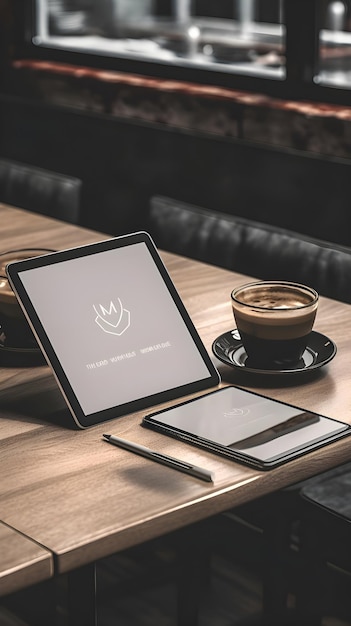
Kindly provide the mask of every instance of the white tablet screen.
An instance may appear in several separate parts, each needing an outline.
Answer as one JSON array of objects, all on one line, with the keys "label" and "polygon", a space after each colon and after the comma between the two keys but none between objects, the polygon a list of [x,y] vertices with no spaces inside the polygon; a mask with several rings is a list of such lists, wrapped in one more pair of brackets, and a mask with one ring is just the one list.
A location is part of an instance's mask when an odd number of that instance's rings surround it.
[{"label": "white tablet screen", "polygon": [[176,304],[147,244],[142,241],[73,258],[18,271],[18,276],[43,329],[85,416],[94,414],[210,378],[209,365],[187,321]]}]

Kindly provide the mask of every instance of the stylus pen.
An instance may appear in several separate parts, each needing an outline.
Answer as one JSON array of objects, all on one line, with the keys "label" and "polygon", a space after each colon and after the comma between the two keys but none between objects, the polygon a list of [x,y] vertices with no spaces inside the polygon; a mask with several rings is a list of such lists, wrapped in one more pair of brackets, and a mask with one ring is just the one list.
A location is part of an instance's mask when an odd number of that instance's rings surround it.
[{"label": "stylus pen", "polygon": [[136,443],[108,434],[103,434],[103,437],[109,442],[115,445],[140,455],[144,457],[159,463],[193,476],[208,482],[212,482],[213,480],[211,472],[203,468],[190,464],[178,459],[158,452]]}]

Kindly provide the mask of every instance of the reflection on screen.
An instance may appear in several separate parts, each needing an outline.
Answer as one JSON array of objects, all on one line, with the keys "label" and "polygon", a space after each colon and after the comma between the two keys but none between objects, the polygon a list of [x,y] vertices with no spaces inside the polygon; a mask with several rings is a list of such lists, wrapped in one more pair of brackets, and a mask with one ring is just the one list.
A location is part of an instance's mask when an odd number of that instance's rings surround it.
[{"label": "reflection on screen", "polygon": [[207,394],[196,401],[175,407],[152,418],[154,421],[191,435],[200,440],[214,443],[223,448],[228,448],[264,461],[271,461],[348,429],[348,425],[310,412],[305,412],[300,409],[233,387],[228,387],[217,393]]}]

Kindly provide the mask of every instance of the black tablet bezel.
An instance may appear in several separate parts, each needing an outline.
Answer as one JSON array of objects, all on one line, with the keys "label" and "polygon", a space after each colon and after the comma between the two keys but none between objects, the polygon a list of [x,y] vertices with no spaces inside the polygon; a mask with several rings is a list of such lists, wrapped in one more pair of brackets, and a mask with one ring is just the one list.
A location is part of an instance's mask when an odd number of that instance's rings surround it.
[{"label": "black tablet bezel", "polygon": [[[310,411],[307,411],[310,413],[345,426],[344,430],[333,435],[311,443],[297,450],[292,451],[278,458],[268,461],[264,461],[247,453],[221,445],[213,441],[194,435],[190,432],[175,428],[158,420],[165,413],[175,408],[175,406],[168,407],[144,416],[142,420],[142,426],[146,427],[179,440],[184,441],[213,453],[259,470],[269,470],[280,466],[292,460],[347,436],[351,435],[351,426],[345,422]],[[225,392],[231,388],[236,388],[232,384],[213,391],[202,396],[179,403],[177,407],[185,406],[190,403],[198,401],[208,396]],[[241,392],[266,399],[282,405],[304,411],[301,407],[274,399],[259,393],[239,388]]]},{"label": "black tablet bezel", "polygon": [[[7,275],[11,286],[49,365],[52,369],[58,384],[78,427],[83,428],[164,402],[216,386],[220,380],[219,374],[208,353],[176,289],[150,235],[146,232],[142,231],[126,235],[52,253],[42,256],[9,263],[6,268]],[[20,278],[20,274],[28,270],[55,264],[134,244],[145,243],[174,303],[178,310],[208,371],[208,377],[127,402],[119,405],[87,415],[84,413],[46,332],[38,316],[31,300]]]}]

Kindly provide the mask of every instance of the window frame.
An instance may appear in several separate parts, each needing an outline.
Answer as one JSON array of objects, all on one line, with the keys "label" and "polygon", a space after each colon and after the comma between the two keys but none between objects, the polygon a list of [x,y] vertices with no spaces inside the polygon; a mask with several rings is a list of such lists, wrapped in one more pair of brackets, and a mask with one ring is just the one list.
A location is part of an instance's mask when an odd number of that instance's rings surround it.
[{"label": "window frame", "polygon": [[[248,75],[234,72],[224,72],[206,68],[190,67],[155,60],[126,58],[82,51],[63,50],[43,45],[36,45],[32,42],[37,17],[35,0],[22,0],[17,4],[18,16],[23,20],[16,20],[19,27],[17,31],[17,58],[29,58],[56,62],[158,78],[233,89],[265,94],[274,97],[291,100],[307,100],[345,105],[349,105],[351,87],[329,86],[317,83],[314,77],[318,74],[319,60],[319,32],[321,28],[321,0],[284,0],[284,9],[286,33],[286,67],[285,78],[280,79],[276,78]],[[304,28],[301,28],[301,14],[304,18]]]}]

